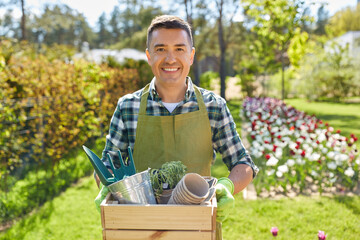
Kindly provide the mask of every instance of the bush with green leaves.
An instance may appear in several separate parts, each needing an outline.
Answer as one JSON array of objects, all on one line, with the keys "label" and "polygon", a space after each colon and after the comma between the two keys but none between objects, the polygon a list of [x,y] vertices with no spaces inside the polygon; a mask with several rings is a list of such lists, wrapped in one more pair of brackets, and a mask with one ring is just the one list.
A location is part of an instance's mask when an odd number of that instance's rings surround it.
[{"label": "bush with green leaves", "polygon": [[[43,47],[41,51],[30,44],[0,38],[0,162],[0,188],[1,202],[8,204],[7,196],[12,196],[17,184],[12,177],[16,176],[18,181],[27,176],[22,170],[34,170],[36,175],[42,176],[42,170],[54,177],[57,177],[57,169],[63,166],[64,157],[68,152],[80,148],[83,143],[93,143],[95,139],[108,132],[108,127],[119,97],[138,89],[140,80],[137,69],[125,68],[121,69],[82,61],[71,62],[69,58],[72,50],[62,46],[56,46],[52,49]],[[27,181],[29,192],[32,188],[36,192],[40,185],[33,181]],[[38,194],[51,196],[53,191],[38,191]],[[40,205],[44,196],[35,197],[31,195]],[[15,213],[4,216],[8,219],[13,216],[18,216],[17,211],[11,208]],[[25,214],[30,208],[23,209],[19,205],[19,212]],[[64,181],[68,184],[77,179],[70,177]],[[21,194],[31,197],[25,190]]]},{"label": "bush with green leaves", "polygon": [[218,72],[208,71],[204,73],[200,76],[200,87],[210,90],[214,89],[213,88],[214,81],[219,78],[219,74]]},{"label": "bush with green leaves", "polygon": [[353,59],[349,54],[348,48],[335,43],[329,44],[324,48],[318,46],[314,47],[315,49],[303,57],[299,64],[299,68],[297,69],[292,81],[291,88],[294,93],[294,95],[299,97],[303,96],[310,100],[321,100],[340,101],[347,97],[360,96],[360,61],[357,59]]}]

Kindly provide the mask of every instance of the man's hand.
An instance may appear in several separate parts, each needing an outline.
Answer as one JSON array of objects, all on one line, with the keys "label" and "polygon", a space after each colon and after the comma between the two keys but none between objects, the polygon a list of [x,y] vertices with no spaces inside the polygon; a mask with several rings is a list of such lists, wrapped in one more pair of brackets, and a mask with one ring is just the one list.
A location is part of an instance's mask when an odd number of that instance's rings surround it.
[{"label": "man's hand", "polygon": [[98,195],[95,199],[94,201],[95,203],[96,208],[99,212],[99,213],[101,212],[100,207],[101,202],[104,200],[109,191],[109,189],[101,183],[100,182],[99,188],[100,186],[100,191]]},{"label": "man's hand", "polygon": [[235,204],[235,200],[232,194],[234,193],[234,185],[232,181],[228,178],[224,177],[219,179],[215,188],[216,188],[217,208],[217,216],[216,221],[221,222],[226,219],[226,218],[231,211]]}]

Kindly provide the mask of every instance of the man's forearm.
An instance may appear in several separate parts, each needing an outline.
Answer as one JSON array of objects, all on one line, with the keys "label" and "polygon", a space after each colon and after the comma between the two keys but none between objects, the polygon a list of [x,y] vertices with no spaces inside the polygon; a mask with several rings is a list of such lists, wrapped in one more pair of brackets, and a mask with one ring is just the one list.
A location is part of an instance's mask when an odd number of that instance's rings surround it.
[{"label": "man's forearm", "polygon": [[239,164],[235,166],[231,171],[228,178],[233,182],[234,186],[234,194],[235,194],[241,191],[252,181],[253,177],[253,171],[251,167],[245,164]]}]

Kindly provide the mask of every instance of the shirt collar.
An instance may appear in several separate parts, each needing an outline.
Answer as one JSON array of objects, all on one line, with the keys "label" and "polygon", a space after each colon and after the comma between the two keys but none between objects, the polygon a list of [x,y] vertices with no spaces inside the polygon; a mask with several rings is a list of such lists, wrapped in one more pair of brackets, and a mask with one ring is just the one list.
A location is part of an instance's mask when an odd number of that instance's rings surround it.
[{"label": "shirt collar", "polygon": [[[185,95],[185,102],[189,101],[193,94],[195,94],[194,89],[194,87],[191,79],[188,75],[188,77],[186,77],[187,85],[187,89]],[[155,101],[159,101],[161,100],[155,88],[155,82],[156,78],[154,77],[150,83],[149,90],[149,95],[151,99]]]}]

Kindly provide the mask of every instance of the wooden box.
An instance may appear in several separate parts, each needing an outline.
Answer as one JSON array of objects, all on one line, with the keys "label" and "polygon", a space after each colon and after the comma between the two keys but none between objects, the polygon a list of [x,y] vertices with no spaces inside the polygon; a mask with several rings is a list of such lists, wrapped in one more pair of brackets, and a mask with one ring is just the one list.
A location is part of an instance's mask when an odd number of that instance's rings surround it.
[{"label": "wooden box", "polygon": [[174,205],[156,204],[146,205],[124,204],[119,204],[113,201],[110,192],[101,204],[101,216],[103,231],[103,240],[138,240],[142,239],[155,240],[178,240],[182,239],[187,240],[216,240],[216,209],[217,205],[215,196],[208,205]]}]

